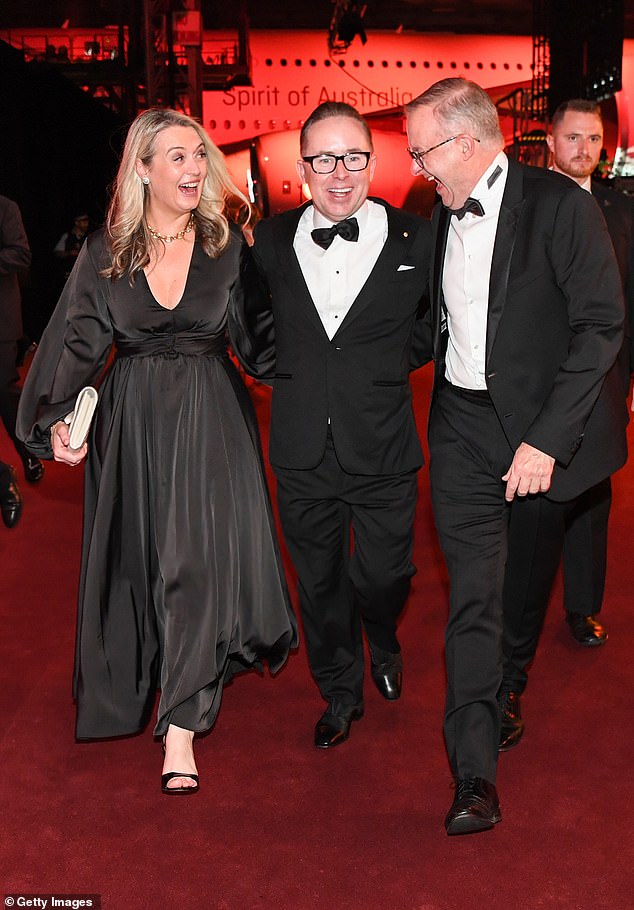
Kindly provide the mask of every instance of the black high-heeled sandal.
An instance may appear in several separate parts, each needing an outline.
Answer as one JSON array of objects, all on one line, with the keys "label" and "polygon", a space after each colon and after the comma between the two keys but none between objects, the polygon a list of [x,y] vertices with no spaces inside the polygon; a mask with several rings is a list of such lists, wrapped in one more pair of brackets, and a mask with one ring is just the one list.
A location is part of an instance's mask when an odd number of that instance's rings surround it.
[{"label": "black high-heeled sandal", "polygon": [[[199,792],[199,776],[193,773],[175,772],[169,772],[161,775],[161,792],[168,795],[182,795]],[[176,778],[184,778],[194,780],[195,786],[176,787],[172,788],[168,786],[168,782]]]},{"label": "black high-heeled sandal", "polygon": [[[161,791],[166,794],[170,795],[175,794],[196,793],[199,789],[199,775],[191,773],[169,772],[161,775]],[[195,781],[195,786],[185,787],[179,787],[171,788],[167,786],[170,780],[180,777],[190,779]],[[162,749],[164,755],[166,751],[166,733],[162,738]]]}]

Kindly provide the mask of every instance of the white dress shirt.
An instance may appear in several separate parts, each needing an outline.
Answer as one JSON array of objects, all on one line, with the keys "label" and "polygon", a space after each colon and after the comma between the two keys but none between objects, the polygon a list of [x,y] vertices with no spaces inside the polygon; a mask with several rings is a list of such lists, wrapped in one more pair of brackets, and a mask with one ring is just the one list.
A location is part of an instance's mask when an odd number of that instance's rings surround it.
[{"label": "white dress shirt", "polygon": [[305,210],[299,221],[293,244],[305,280],[313,302],[329,339],[333,338],[374,267],[387,238],[388,229],[386,209],[368,199],[354,215],[359,225],[358,242],[348,241],[337,235],[326,250],[314,242],[310,234],[313,229],[331,227],[334,222],[329,221],[311,205]]},{"label": "white dress shirt", "polygon": [[[460,220],[455,216],[451,216],[444,264],[442,285],[449,334],[446,361],[446,377],[453,385],[474,390],[486,390],[485,369],[487,322],[491,265],[500,209],[508,172],[508,160],[504,152],[500,152],[472,190],[471,197],[480,201],[484,210],[484,216],[468,213]],[[489,188],[488,182],[497,168],[502,169]]]}]

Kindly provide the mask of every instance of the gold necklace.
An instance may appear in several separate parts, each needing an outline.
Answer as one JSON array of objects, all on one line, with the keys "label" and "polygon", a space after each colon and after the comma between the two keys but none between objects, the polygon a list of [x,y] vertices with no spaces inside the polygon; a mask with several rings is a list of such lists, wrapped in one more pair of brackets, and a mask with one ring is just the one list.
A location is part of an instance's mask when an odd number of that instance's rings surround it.
[{"label": "gold necklace", "polygon": [[154,229],[147,223],[147,228],[151,236],[166,243],[171,243],[174,241],[179,240],[184,238],[186,234],[190,233],[194,226],[194,218],[193,213],[190,216],[187,226],[176,234],[174,235],[167,234],[167,235],[162,234]]}]

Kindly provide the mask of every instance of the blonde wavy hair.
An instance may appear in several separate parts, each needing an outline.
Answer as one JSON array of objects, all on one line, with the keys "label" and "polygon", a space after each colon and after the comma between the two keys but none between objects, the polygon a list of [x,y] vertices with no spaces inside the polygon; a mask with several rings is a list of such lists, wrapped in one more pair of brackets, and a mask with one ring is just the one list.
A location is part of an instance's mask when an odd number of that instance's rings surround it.
[{"label": "blonde wavy hair", "polygon": [[240,210],[237,220],[247,222],[251,213],[251,208],[246,198],[232,183],[222,154],[196,120],[175,110],[151,108],[139,114],[129,128],[117,175],[112,187],[111,200],[106,220],[106,233],[110,249],[111,259],[109,266],[102,271],[103,276],[115,280],[127,275],[132,285],[136,273],[149,263],[152,246],[156,243],[148,231],[145,213],[149,191],[136,172],[136,163],[139,159],[148,167],[155,154],[156,137],[164,130],[173,126],[189,127],[195,130],[204,146],[207,160],[207,172],[198,206],[192,213],[197,237],[209,257],[217,258],[228,244],[230,236],[229,219],[229,208],[235,212],[237,199]]}]

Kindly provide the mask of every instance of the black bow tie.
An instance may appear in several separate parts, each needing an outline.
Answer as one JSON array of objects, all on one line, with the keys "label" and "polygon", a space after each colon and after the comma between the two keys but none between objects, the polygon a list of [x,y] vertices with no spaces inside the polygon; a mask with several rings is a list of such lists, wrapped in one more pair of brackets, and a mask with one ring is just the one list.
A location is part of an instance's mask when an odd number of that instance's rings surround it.
[{"label": "black bow tie", "polygon": [[323,248],[328,249],[337,234],[345,240],[355,242],[358,240],[359,232],[358,222],[355,216],[341,221],[328,228],[315,229],[311,232],[311,236],[314,242]]},{"label": "black bow tie", "polygon": [[449,209],[450,213],[455,216],[460,220],[469,212],[475,215],[482,216],[484,215],[484,210],[479,200],[469,197],[461,208],[457,209]]}]

